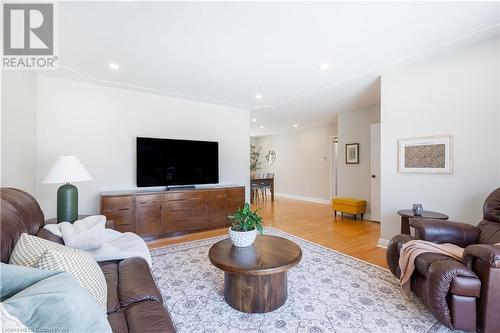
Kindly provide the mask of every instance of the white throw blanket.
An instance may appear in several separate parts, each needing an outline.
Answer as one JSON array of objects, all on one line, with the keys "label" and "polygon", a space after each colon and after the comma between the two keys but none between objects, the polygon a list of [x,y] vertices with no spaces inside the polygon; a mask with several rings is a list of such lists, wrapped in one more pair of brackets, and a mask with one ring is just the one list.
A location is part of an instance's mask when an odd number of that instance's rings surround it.
[{"label": "white throw blanket", "polygon": [[151,267],[151,255],[145,242],[136,234],[129,232],[122,233],[114,230],[105,228],[106,217],[102,215],[95,215],[76,221],[72,224],[68,222],[63,222],[56,224],[49,224],[44,226],[45,229],[57,236],[62,238],[66,246],[88,252],[98,261],[114,260],[123,259],[134,257],[143,257]]}]

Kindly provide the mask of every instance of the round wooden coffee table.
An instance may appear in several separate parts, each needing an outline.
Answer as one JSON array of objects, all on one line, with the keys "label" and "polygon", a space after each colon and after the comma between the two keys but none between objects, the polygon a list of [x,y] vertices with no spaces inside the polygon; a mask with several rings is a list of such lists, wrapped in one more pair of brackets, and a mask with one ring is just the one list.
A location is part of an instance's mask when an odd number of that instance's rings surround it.
[{"label": "round wooden coffee table", "polygon": [[287,298],[287,271],[300,262],[302,256],[302,252],[299,246],[290,240],[275,236],[265,235],[257,237],[253,245],[241,248],[235,247],[229,239],[222,240],[212,246],[209,252],[209,258],[212,264],[224,272],[224,293],[226,302],[232,307],[242,312],[255,313],[261,313],[273,311],[283,305]]}]

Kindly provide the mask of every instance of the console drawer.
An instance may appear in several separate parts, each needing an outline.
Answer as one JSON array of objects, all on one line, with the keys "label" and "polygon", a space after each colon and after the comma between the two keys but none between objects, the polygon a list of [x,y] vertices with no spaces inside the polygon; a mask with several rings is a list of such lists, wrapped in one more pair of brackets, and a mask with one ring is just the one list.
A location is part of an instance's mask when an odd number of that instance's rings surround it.
[{"label": "console drawer", "polygon": [[205,191],[187,191],[183,192],[179,192],[165,193],[161,196],[163,196],[163,201],[170,201],[185,200],[189,199],[192,200],[197,199],[204,200],[205,198]]},{"label": "console drawer", "polygon": [[243,187],[236,187],[232,188],[228,188],[225,190],[226,194],[226,197],[231,198],[238,198],[245,197],[245,188]]},{"label": "console drawer", "polygon": [[101,211],[109,211],[126,210],[130,210],[130,212],[133,208],[133,197],[131,196],[123,196],[109,197],[105,196],[107,197],[102,197],[102,200],[101,205],[102,203]]},{"label": "console drawer", "polygon": [[160,203],[162,199],[162,198],[161,194],[139,194],[141,195],[136,195],[136,205],[143,205],[147,204]]}]

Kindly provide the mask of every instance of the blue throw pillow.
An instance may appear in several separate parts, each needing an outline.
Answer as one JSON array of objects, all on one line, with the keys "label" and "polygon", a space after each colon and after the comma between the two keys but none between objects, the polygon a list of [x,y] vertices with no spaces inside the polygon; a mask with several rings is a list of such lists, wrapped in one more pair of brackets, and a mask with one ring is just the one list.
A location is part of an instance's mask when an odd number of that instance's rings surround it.
[{"label": "blue throw pillow", "polygon": [[6,310],[12,315],[16,317],[25,325],[35,332],[72,332],[76,333],[85,332],[112,332],[106,316],[92,295],[80,285],[78,281],[68,273],[53,271],[45,271],[40,269],[1,263],[0,268],[0,289],[1,299]]}]

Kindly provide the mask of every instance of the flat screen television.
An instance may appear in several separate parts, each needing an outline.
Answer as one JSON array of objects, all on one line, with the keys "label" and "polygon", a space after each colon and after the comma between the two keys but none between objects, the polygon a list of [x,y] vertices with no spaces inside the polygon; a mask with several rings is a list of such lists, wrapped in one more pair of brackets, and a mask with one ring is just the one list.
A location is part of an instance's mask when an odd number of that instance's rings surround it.
[{"label": "flat screen television", "polygon": [[189,185],[202,184],[214,184],[219,182],[219,175],[218,142],[199,141],[168,139],[137,137],[137,187],[162,186]]}]

